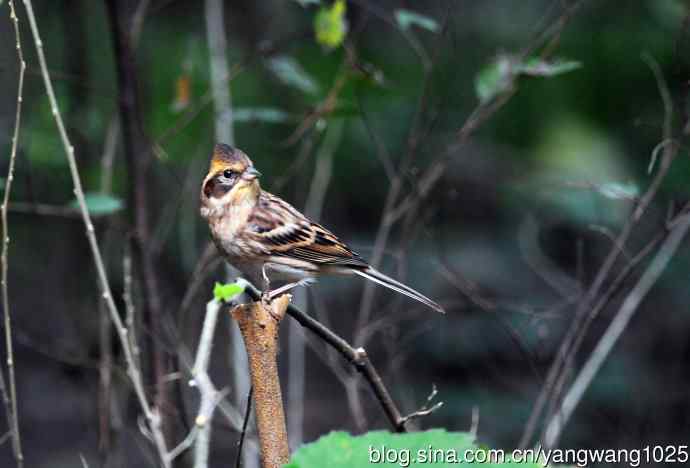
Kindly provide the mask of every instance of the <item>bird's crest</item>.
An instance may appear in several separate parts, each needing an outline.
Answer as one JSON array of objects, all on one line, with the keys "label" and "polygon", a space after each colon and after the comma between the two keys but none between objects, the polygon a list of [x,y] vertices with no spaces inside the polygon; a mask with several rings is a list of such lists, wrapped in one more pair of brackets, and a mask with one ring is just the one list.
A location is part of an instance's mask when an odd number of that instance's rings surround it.
[{"label": "bird's crest", "polygon": [[216,173],[221,172],[226,169],[230,169],[238,173],[242,172],[248,167],[253,166],[253,163],[245,153],[238,149],[223,143],[217,143],[214,147],[209,173]]}]

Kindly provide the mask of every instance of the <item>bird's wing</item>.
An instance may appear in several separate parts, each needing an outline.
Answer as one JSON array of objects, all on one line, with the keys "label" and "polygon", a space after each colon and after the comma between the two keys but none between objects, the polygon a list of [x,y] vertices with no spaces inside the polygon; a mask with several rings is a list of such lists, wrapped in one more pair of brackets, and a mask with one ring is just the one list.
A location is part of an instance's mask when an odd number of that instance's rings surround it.
[{"label": "bird's wing", "polygon": [[367,263],[356,253],[324,227],[310,220],[287,202],[266,192],[262,192],[258,203],[248,220],[248,230],[253,239],[261,244],[268,255],[287,257],[305,261],[320,265],[337,265],[355,267],[368,267]]}]

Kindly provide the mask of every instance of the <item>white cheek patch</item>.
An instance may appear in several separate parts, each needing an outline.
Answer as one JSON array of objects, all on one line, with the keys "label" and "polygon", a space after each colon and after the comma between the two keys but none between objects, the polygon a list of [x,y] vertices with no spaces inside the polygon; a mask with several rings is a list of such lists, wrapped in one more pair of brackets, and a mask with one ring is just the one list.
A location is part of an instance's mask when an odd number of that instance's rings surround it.
[{"label": "white cheek patch", "polygon": [[201,214],[206,217],[217,216],[222,216],[228,208],[230,201],[231,195],[231,191],[219,198],[207,197],[205,205],[201,209]]}]

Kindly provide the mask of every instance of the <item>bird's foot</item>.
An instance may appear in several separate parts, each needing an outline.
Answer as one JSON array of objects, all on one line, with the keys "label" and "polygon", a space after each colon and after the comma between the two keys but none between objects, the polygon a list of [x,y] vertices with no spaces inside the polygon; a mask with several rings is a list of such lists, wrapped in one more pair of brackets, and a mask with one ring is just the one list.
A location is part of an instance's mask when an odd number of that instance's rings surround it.
[{"label": "bird's foot", "polygon": [[269,307],[271,302],[277,297],[281,295],[286,293],[292,289],[299,286],[305,286],[313,283],[317,280],[310,278],[304,278],[298,281],[286,284],[280,287],[272,290],[265,289],[262,293],[261,298],[262,304]]},{"label": "bird's foot", "polygon": [[272,291],[264,290],[261,294],[260,300],[263,306],[268,310],[270,310],[270,305],[272,301],[272,298],[270,294],[271,292]]}]

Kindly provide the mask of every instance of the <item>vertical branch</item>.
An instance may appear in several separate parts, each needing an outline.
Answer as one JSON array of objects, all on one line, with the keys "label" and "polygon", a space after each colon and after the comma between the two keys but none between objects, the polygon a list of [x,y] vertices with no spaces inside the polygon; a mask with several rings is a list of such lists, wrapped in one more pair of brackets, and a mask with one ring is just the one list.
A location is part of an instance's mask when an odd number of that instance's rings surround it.
[{"label": "vertical branch", "polygon": [[139,105],[139,95],[137,73],[133,51],[131,45],[131,30],[128,26],[127,11],[121,11],[121,3],[114,0],[107,0],[109,19],[113,39],[117,73],[119,98],[119,108],[124,147],[130,183],[128,189],[128,203],[131,224],[134,231],[133,240],[135,259],[142,282],[144,323],[149,326],[151,332],[148,341],[151,375],[155,390],[154,405],[160,412],[162,426],[167,444],[171,444],[175,436],[174,418],[169,413],[172,409],[170,390],[165,377],[170,371],[169,362],[160,340],[163,336],[162,315],[163,311],[159,281],[152,252],[150,248],[150,224],[148,189],[151,185],[149,170],[151,163],[151,153],[144,138]]},{"label": "vertical branch", "polygon": [[[7,280],[9,239],[8,224],[8,204],[13,180],[22,110],[24,74],[26,67],[21,46],[18,22],[13,0],[9,0],[10,15],[14,28],[19,67],[19,73],[16,111],[8,173],[1,210],[2,226],[1,282],[2,286],[2,303],[4,315],[5,341],[6,347],[9,387],[9,397],[8,420],[12,434],[14,456],[18,467],[23,467],[23,457],[18,419],[17,400],[11,322]],[[5,390],[4,378],[0,372],[3,382],[2,386]],[[8,401],[6,395],[3,395],[5,401]]]},{"label": "vertical branch", "polygon": [[83,221],[86,228],[86,235],[96,268],[99,286],[104,300],[114,325],[123,350],[127,366],[127,371],[152,435],[157,452],[163,463],[164,468],[169,468],[165,441],[160,428],[160,417],[151,407],[146,398],[143,381],[140,370],[136,364],[128,339],[128,331],[125,327],[116,308],[92,221],[87,207],[79,173],[74,154],[74,149],[67,134],[57,102],[48,70],[44,52],[31,0],[23,0],[39,60],[40,69],[51,108],[66,155],[74,187],[74,192]]},{"label": "vertical branch", "polygon": [[[288,433],[290,437],[290,445],[294,448],[301,444],[303,440],[304,406],[305,392],[305,343],[303,333],[294,323],[290,323],[288,330],[288,360],[289,376],[287,390],[287,404],[289,409],[288,428]],[[326,193],[331,179],[334,154],[341,141],[344,124],[341,119],[331,119],[316,157],[316,167],[305,206],[305,214],[313,219],[320,219]],[[294,291],[294,303],[304,311],[308,311],[307,292],[305,288],[299,288]]]},{"label": "vertical branch", "polygon": [[194,468],[207,468],[211,433],[211,420],[216,398],[216,390],[211,384],[207,373],[218,315],[221,305],[215,301],[210,301],[206,308],[206,314],[193,368],[192,373],[201,395],[201,402],[195,424],[198,430],[194,446]]},{"label": "vertical branch", "polygon": [[223,4],[222,0],[205,0],[205,13],[207,34],[210,56],[210,69],[212,93],[215,113],[214,124],[216,141],[223,142],[230,145],[234,144],[233,128],[232,123],[233,121],[230,90],[228,82],[229,68],[226,53],[226,43]]},{"label": "vertical branch", "polygon": [[284,316],[290,300],[290,295],[284,295],[271,302],[269,311],[260,301],[237,306],[231,311],[233,318],[237,321],[243,337],[250,366],[254,402],[262,463],[263,468],[280,468],[289,461],[289,452],[283,405],[277,366],[277,341],[280,322]]}]

